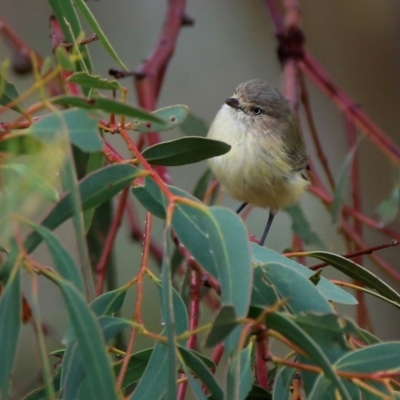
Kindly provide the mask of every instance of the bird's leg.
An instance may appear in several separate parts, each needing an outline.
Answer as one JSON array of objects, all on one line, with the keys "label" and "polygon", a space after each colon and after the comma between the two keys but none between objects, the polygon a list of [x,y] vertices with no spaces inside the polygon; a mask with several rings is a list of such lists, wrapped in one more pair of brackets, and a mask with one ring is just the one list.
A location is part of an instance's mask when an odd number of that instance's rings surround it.
[{"label": "bird's leg", "polygon": [[269,217],[264,231],[260,241],[259,240],[259,245],[262,246],[264,246],[265,241],[270,228],[272,224],[273,220],[275,216],[275,214],[270,211],[269,213]]},{"label": "bird's leg", "polygon": [[248,202],[245,202],[241,204],[236,211],[237,215],[238,214],[248,205]]}]

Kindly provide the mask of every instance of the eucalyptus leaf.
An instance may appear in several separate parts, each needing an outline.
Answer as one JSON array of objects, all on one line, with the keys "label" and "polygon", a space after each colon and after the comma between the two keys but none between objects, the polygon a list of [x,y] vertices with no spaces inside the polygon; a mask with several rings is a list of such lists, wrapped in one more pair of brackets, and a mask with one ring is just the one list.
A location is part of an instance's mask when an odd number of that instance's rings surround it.
[{"label": "eucalyptus leaf", "polygon": [[168,141],[162,142],[147,148],[142,153],[148,162],[153,165],[176,166],[191,164],[210,158],[222,155],[226,153],[230,150],[231,146],[223,142],[211,139],[196,137],[186,137]]}]

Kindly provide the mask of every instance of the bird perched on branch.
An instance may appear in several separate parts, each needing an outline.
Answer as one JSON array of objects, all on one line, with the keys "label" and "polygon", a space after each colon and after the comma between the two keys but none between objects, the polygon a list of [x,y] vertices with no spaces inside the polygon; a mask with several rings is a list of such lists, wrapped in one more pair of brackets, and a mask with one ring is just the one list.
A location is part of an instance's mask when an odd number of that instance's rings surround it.
[{"label": "bird perched on branch", "polygon": [[214,119],[208,133],[209,138],[219,140],[231,144],[231,149],[227,154],[209,159],[209,166],[229,195],[243,203],[236,212],[242,211],[249,203],[269,210],[269,218],[259,244],[263,246],[274,217],[278,211],[286,206],[297,202],[309,183],[303,171],[308,168],[306,151],[304,143],[287,99],[278,91],[265,82],[258,80],[251,80],[239,85],[232,96],[226,100]]}]

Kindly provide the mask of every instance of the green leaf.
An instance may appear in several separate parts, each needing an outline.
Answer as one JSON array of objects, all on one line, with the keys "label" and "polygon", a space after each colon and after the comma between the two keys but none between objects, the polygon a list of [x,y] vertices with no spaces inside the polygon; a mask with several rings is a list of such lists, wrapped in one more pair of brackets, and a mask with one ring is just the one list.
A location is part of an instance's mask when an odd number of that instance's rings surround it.
[{"label": "green leaf", "polygon": [[287,367],[282,367],[279,371],[275,380],[273,390],[273,395],[272,400],[288,400],[291,393],[291,387],[295,373],[295,369]]},{"label": "green leaf", "polygon": [[[177,336],[185,332],[189,329],[189,324],[187,311],[186,306],[177,290],[172,287],[172,295],[173,309],[175,322],[176,334]],[[165,305],[162,299],[161,281],[156,279],[152,278],[156,284],[159,290],[160,296],[160,304],[163,309]],[[163,310],[163,315],[167,311]]]},{"label": "green leaf", "polygon": [[183,122],[187,116],[189,111],[187,106],[183,105],[174,105],[165,108],[159,109],[151,113],[159,118],[165,122],[163,124],[155,123],[148,121],[143,121],[137,120],[133,121],[133,130],[141,132],[147,132],[164,131],[172,129]]},{"label": "green leaf", "polygon": [[71,284],[59,278],[53,277],[55,283],[59,286],[69,313],[71,321],[75,334],[79,352],[82,358],[88,381],[92,395],[96,395],[96,399],[112,400],[113,399],[117,400],[118,398],[114,388],[115,384],[110,362],[107,355],[104,342],[94,315],[89,309],[81,295]]},{"label": "green leaf", "polygon": [[84,289],[82,278],[77,265],[70,254],[52,232],[44,227],[36,224],[30,221],[26,221],[45,241],[52,257],[55,266],[60,275],[65,279],[73,284],[82,294]]},{"label": "green leaf", "polygon": [[91,310],[98,316],[107,315],[112,315],[117,313],[120,311],[125,299],[126,293],[130,286],[126,285],[115,290],[107,292],[101,295],[94,300],[90,305]]},{"label": "green leaf", "polygon": [[325,376],[330,380],[341,395],[343,399],[352,400],[344,385],[336,373],[328,359],[322,350],[313,339],[288,317],[282,313],[276,312],[275,313],[266,315],[266,323],[269,328],[277,331],[283,335],[293,343],[307,353],[310,359],[323,370]]},{"label": "green leaf", "polygon": [[[16,357],[18,341],[21,327],[21,290],[20,275],[18,266],[15,266],[4,288],[0,298],[0,352],[1,356],[0,371],[0,397],[7,400],[9,392],[9,384],[10,376]],[[18,262],[14,258],[13,263]]]},{"label": "green leaf", "polygon": [[302,209],[299,204],[296,204],[285,208],[285,211],[289,214],[292,219],[292,230],[303,240],[306,245],[319,247],[320,248],[324,248],[326,247],[322,241],[316,233],[312,230],[310,225]]},{"label": "green leaf", "polygon": [[[308,278],[314,274],[314,272],[308,268],[274,251],[258,245],[252,242],[251,247],[253,258],[253,262],[257,264],[262,264],[274,262],[275,263],[279,263],[291,268]],[[335,285],[324,277],[321,277],[321,279],[317,286],[327,300],[344,304],[357,304],[356,299],[348,293]]]},{"label": "green leaf", "polygon": [[97,97],[95,98],[85,98],[83,97],[63,95],[50,99],[55,104],[77,107],[92,110],[92,109],[99,110],[109,113],[113,113],[119,115],[123,115],[147,121],[147,120],[162,124],[165,122],[153,115],[126,103],[115,100]]},{"label": "green leaf", "polygon": [[[103,168],[85,177],[79,184],[80,195],[82,202],[82,209],[85,210],[92,208],[110,199],[131,183],[134,178],[140,175],[140,171],[134,166],[127,164],[115,164]],[[67,193],[42,222],[42,225],[50,229],[54,229],[73,215],[73,206],[70,193]],[[38,234],[32,233],[25,242],[25,249],[30,252],[34,250],[40,243],[41,239]]]},{"label": "green leaf", "polygon": [[74,0],[75,5],[92,30],[98,37],[103,46],[110,56],[126,71],[128,71],[127,67],[124,64],[118,56],[114,49],[95,18],[86,4],[83,0]]},{"label": "green leaf", "polygon": [[278,294],[273,285],[272,285],[267,281],[265,269],[258,265],[253,270],[254,275],[253,278],[253,287],[251,301],[251,305],[257,307],[263,308],[267,307],[271,307],[277,303],[280,300]]},{"label": "green leaf", "polygon": [[336,368],[341,371],[348,371],[360,373],[373,373],[379,371],[398,370],[400,365],[400,342],[387,342],[385,343],[380,343],[359,349],[351,352],[345,355],[338,360],[335,365]]},{"label": "green leaf", "polygon": [[41,151],[45,146],[41,141],[25,132],[15,132],[5,135],[0,141],[0,153],[2,152],[17,155],[34,154]]},{"label": "green leaf", "polygon": [[80,109],[72,109],[57,113],[51,114],[30,127],[28,131],[35,137],[46,143],[59,139],[61,133],[68,134],[70,141],[82,150],[86,152],[91,152],[100,151],[102,147],[102,141],[99,134],[97,125],[99,116],[93,113]]},{"label": "green leaf", "polygon": [[[129,361],[127,369],[121,387],[123,390],[132,384],[136,382],[142,377],[151,357],[153,352],[153,348],[150,348],[131,355]],[[118,377],[122,366],[122,361],[114,364],[114,375]]]},{"label": "green leaf", "polygon": [[[0,74],[0,105],[5,106],[19,97],[18,93],[15,87],[12,83],[8,81]],[[20,104],[17,104],[10,109],[12,109],[17,112],[22,113],[23,109]]]},{"label": "green leaf", "polygon": [[195,187],[193,190],[193,196],[194,196],[201,201],[203,201],[205,195],[208,188],[208,186],[213,176],[211,170],[207,167],[206,169],[197,182]]},{"label": "green leaf", "polygon": [[[42,387],[31,392],[26,396],[22,399],[25,400],[48,400],[47,392],[45,387]],[[61,373],[61,368],[58,368],[56,373],[52,381],[53,386],[56,392],[60,391]]]},{"label": "green leaf", "polygon": [[306,253],[306,256],[314,257],[327,263],[343,273],[347,276],[361,283],[367,287],[374,289],[380,294],[400,304],[400,294],[371,272],[363,267],[346,258],[336,254],[327,252],[316,251]]},{"label": "green leaf", "polygon": [[251,359],[253,344],[255,342],[251,342],[248,346],[235,356],[230,366],[228,371],[227,386],[227,398],[234,400],[244,400],[252,388],[253,378]]},{"label": "green leaf", "polygon": [[184,134],[188,136],[193,136],[206,137],[208,132],[208,127],[206,123],[201,119],[191,113],[189,113],[183,124],[180,125],[180,128],[183,133]]},{"label": "green leaf", "polygon": [[214,400],[224,400],[224,395],[223,390],[208,367],[204,364],[202,360],[194,355],[194,353],[182,347],[178,347],[179,351],[182,358],[187,367],[195,373],[198,378],[202,381],[212,394]]},{"label": "green leaf", "polygon": [[345,352],[347,353],[350,349],[348,346],[345,336],[345,330],[340,319],[337,315],[332,313],[323,315],[319,314],[311,313],[306,315],[305,314],[294,317],[293,320],[306,332],[324,349],[325,353],[329,358],[328,348],[332,348],[339,349],[341,355]]},{"label": "green leaf", "polygon": [[386,225],[393,221],[397,216],[399,211],[400,205],[400,182],[399,178],[400,172],[397,167],[394,172],[394,187],[390,195],[380,203],[376,211],[380,218],[382,224]]},{"label": "green leaf", "polygon": [[162,317],[165,324],[165,330],[168,338],[167,345],[168,352],[167,355],[167,387],[166,400],[176,400],[177,396],[177,359],[176,352],[177,344],[176,337],[175,318],[172,288],[172,281],[170,261],[171,248],[170,237],[170,228],[168,225],[164,230],[164,238],[163,242],[164,246],[164,254],[162,267],[161,280]]},{"label": "green leaf", "polygon": [[160,343],[156,343],[153,351],[145,371],[130,399],[131,400],[161,400],[164,394],[167,390],[168,380],[168,350],[166,346]]},{"label": "green leaf", "polygon": [[324,313],[331,313],[332,309],[328,301],[313,283],[303,275],[295,270],[281,263],[270,263],[259,267],[265,270],[265,279],[271,284],[282,299],[286,300],[285,306],[293,313],[296,314],[311,312]]},{"label": "green leaf", "polygon": [[67,78],[68,82],[77,84],[81,86],[88,87],[93,89],[116,90],[120,90],[122,87],[117,80],[113,80],[103,79],[98,75],[92,75],[85,72],[77,72]]},{"label": "green leaf", "polygon": [[166,141],[149,147],[143,151],[143,155],[149,163],[153,165],[176,166],[191,164],[210,158],[222,155],[226,153],[230,150],[231,146],[223,142],[211,139],[196,137],[185,137],[169,141]]},{"label": "green leaf", "polygon": [[70,72],[75,71],[75,64],[72,60],[70,55],[67,50],[63,47],[58,46],[55,50],[55,55],[58,63],[62,68],[63,70],[68,71]]},{"label": "green leaf", "polygon": [[206,340],[205,347],[214,347],[223,340],[235,329],[238,324],[238,320],[235,311],[234,307],[230,305],[224,305],[219,311],[212,326],[211,330]]},{"label": "green leaf", "polygon": [[196,381],[188,369],[185,364],[183,364],[183,368],[196,399],[197,400],[207,400],[207,398],[198,382]]},{"label": "green leaf", "polygon": [[331,207],[331,211],[332,219],[335,224],[339,221],[339,218],[344,200],[347,190],[349,179],[350,174],[350,170],[356,151],[358,147],[358,142],[351,150],[347,155],[345,159],[336,181],[336,185],[334,193],[334,198]]},{"label": "green leaf", "polygon": [[272,400],[272,395],[263,388],[258,386],[253,385],[251,390],[246,398],[246,400]]},{"label": "green leaf", "polygon": [[[49,3],[56,18],[59,23],[63,33],[66,42],[72,44],[74,43],[81,33],[82,29],[72,0],[65,0],[61,1],[57,0],[49,0]],[[78,63],[78,69],[83,70],[87,69],[90,74],[93,68],[91,63],[88,46],[85,47],[84,53],[82,55],[82,59],[80,63]]]},{"label": "green leaf", "polygon": [[43,198],[50,201],[55,202],[59,201],[59,195],[57,190],[49,183],[45,180],[37,173],[31,168],[23,164],[11,163],[0,165],[0,170],[13,172],[18,175],[18,179],[24,183],[32,192],[36,192]]}]

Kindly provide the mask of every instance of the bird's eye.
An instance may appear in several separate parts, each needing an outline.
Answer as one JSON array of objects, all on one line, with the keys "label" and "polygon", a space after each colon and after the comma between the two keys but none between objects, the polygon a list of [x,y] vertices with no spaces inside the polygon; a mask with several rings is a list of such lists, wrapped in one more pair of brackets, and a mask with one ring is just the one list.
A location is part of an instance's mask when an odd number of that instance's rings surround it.
[{"label": "bird's eye", "polygon": [[256,115],[260,115],[262,113],[262,109],[261,108],[256,106],[257,107],[253,107],[252,110],[253,114]]}]

